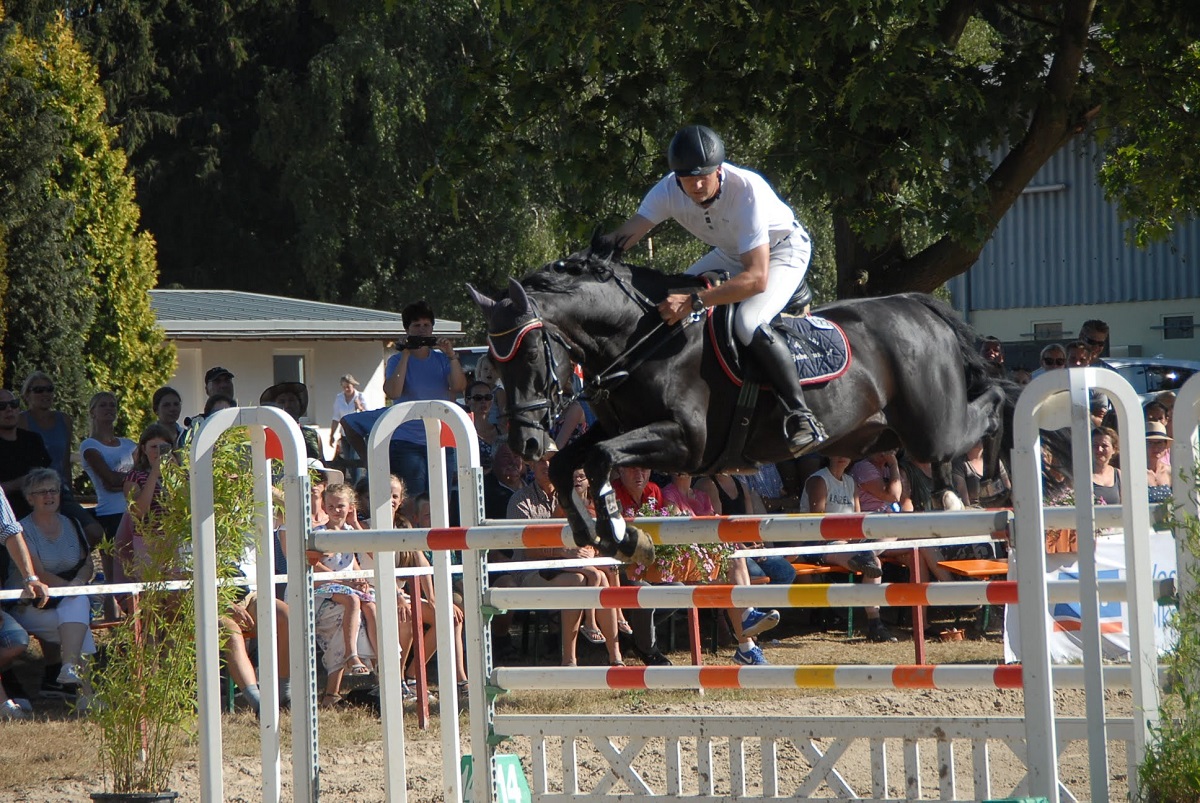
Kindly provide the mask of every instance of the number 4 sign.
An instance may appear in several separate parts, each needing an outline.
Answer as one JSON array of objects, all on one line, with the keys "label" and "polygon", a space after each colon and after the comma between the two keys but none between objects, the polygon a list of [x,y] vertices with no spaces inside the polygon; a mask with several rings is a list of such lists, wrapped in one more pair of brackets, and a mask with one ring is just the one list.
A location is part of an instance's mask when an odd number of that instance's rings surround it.
[{"label": "number 4 sign", "polygon": [[[531,803],[531,794],[518,757],[512,754],[499,754],[494,756],[498,780],[496,803]],[[464,800],[473,800],[473,756],[464,754],[461,759],[461,771]]]}]

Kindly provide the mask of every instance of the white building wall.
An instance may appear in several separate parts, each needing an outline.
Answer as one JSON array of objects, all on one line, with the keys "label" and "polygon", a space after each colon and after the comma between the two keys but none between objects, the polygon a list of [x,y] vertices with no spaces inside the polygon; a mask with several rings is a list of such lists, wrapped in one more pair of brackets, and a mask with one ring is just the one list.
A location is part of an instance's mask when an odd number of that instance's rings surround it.
[{"label": "white building wall", "polygon": [[221,366],[233,373],[237,400],[244,406],[257,405],[261,392],[274,384],[274,357],[278,354],[304,354],[306,382],[309,392],[309,404],[306,423],[316,426],[321,435],[327,458],[333,456],[328,442],[334,396],[340,392],[339,378],[350,373],[360,382],[369,410],[384,406],[384,361],[391,352],[382,342],[342,341],[225,340],[221,341],[176,341],[179,357],[176,374],[168,383],[182,394],[184,416],[190,416],[202,411],[205,398],[203,376],[211,367]]},{"label": "white building wall", "polygon": [[1091,319],[1103,320],[1110,325],[1110,356],[1142,356],[1200,360],[1200,338],[1165,340],[1161,327],[1165,316],[1190,314],[1200,325],[1200,299],[1188,299],[1121,303],[971,311],[969,322],[981,335],[993,335],[1006,342],[1032,342],[1036,324],[1062,322],[1063,343],[1076,339],[1082,322]]}]

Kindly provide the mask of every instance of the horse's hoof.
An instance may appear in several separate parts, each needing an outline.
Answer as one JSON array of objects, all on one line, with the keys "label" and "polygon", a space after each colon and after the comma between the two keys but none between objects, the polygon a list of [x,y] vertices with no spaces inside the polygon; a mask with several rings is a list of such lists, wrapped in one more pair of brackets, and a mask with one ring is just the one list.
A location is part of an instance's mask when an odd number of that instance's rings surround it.
[{"label": "horse's hoof", "polygon": [[619,554],[618,558],[626,562],[639,564],[648,566],[653,564],[655,557],[655,548],[652,540],[644,531],[631,526],[627,529],[625,539],[617,545]]},{"label": "horse's hoof", "polygon": [[945,511],[960,511],[966,508],[957,494],[951,491],[945,491],[942,495],[942,509]]}]

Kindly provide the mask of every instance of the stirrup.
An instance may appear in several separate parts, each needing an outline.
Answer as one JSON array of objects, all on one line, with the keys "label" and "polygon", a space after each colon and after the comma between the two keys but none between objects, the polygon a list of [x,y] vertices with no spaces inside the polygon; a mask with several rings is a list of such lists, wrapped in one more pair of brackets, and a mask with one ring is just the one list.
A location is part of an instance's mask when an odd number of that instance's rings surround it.
[{"label": "stirrup", "polygon": [[828,434],[818,420],[809,411],[793,411],[784,416],[784,436],[795,456],[812,451],[828,438]]}]

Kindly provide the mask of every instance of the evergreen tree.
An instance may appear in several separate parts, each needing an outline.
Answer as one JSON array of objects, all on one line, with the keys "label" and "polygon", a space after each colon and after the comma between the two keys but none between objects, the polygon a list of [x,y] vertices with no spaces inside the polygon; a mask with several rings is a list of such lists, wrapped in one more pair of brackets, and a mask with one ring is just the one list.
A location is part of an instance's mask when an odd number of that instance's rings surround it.
[{"label": "evergreen tree", "polygon": [[103,122],[104,102],[93,63],[78,45],[68,23],[58,18],[33,37],[7,22],[0,43],[0,182],[0,225],[6,233],[8,286],[3,298],[3,313],[8,329],[3,345],[7,383],[18,382],[29,370],[42,369],[55,378],[60,404],[79,419],[93,390],[113,390],[122,401],[122,428],[134,430],[150,417],[150,395],[174,370],[174,352],[154,318],[148,295],[156,280],[154,242],[147,233],[138,234],[138,211],[123,152],[114,147],[116,131]]}]

